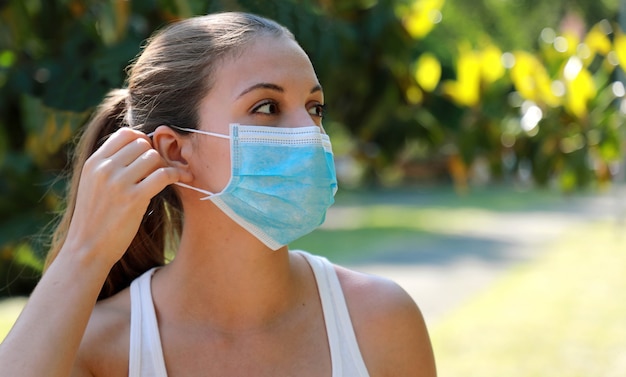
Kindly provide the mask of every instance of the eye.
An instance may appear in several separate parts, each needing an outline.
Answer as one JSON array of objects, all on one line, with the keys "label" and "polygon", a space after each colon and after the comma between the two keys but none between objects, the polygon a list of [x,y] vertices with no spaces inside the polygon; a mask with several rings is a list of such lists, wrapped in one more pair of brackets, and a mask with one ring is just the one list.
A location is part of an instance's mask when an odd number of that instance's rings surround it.
[{"label": "eye", "polygon": [[265,101],[260,104],[252,109],[252,113],[257,113],[269,115],[277,114],[279,111],[278,104],[272,101]]},{"label": "eye", "polygon": [[323,118],[325,114],[325,110],[326,106],[321,104],[317,104],[313,106],[308,110],[311,115],[321,118]]}]

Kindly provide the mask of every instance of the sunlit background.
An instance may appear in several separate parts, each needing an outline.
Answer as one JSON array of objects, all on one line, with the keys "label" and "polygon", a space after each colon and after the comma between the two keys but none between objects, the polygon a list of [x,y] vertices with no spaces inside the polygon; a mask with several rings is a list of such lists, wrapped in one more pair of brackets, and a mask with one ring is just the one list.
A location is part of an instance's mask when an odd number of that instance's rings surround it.
[{"label": "sunlit background", "polygon": [[626,30],[626,1],[614,0],[385,0],[311,0],[307,1],[223,0],[1,0],[0,5],[0,298],[0,338],[5,335],[39,276],[54,215],[63,208],[64,172],[73,140],[92,111],[109,89],[124,86],[124,70],[151,32],[178,18],[225,10],[244,10],[273,18],[291,29],[314,63],[329,107],[324,123],[333,145],[341,189],[323,227],[292,245],[325,255],[343,265],[393,278],[413,296],[422,309],[432,334],[440,376],[622,376],[626,374],[626,283],[621,272],[626,264],[624,177]]}]

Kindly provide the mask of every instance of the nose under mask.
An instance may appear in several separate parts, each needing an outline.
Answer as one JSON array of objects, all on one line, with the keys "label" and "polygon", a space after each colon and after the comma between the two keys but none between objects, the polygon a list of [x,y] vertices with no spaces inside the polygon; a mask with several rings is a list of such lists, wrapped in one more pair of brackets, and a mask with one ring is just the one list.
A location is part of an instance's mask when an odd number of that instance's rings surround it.
[{"label": "nose under mask", "polygon": [[175,183],[179,186],[206,194],[201,200],[210,200],[229,217],[260,240],[271,249],[275,250],[311,232],[323,223],[327,210],[334,202],[334,196],[337,190],[337,181],[330,139],[318,126],[308,127],[284,128],[230,124],[230,135],[225,135],[201,130],[175,127],[181,130],[210,136],[230,139],[231,167],[231,179],[222,191],[215,193],[183,183]]}]

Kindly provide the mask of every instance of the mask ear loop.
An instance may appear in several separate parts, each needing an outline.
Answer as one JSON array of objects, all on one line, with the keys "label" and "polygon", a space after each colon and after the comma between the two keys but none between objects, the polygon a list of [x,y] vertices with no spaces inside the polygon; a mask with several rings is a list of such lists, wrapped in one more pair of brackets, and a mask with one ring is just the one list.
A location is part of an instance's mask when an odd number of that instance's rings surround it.
[{"label": "mask ear loop", "polygon": [[216,137],[226,139],[232,138],[228,135],[227,135],[200,130],[196,129],[186,128],[175,126],[172,125],[171,128],[174,128],[183,131],[194,133],[202,134]]},{"label": "mask ear loop", "polygon": [[[176,129],[182,131],[207,135],[225,139],[229,139],[232,138],[228,135],[227,135],[200,130],[188,128],[179,127],[177,126],[172,125],[168,126],[168,127]],[[145,135],[148,136],[146,137],[152,138],[156,131],[153,131]]]},{"label": "mask ear loop", "polygon": [[209,200],[212,196],[217,195],[214,193],[206,190],[200,189],[190,185],[180,182],[175,182],[174,184],[184,188],[190,189],[207,195],[207,196],[200,199],[201,200]]}]

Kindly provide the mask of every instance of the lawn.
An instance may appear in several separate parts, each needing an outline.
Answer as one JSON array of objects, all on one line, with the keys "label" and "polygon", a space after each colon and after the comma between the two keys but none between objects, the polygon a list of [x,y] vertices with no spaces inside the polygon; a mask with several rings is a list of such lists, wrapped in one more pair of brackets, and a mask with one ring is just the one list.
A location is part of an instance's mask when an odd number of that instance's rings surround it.
[{"label": "lawn", "polygon": [[494,213],[505,213],[513,211],[549,210],[567,205],[572,199],[551,191],[523,191],[499,188],[477,190],[466,196],[458,196],[450,188],[426,188],[422,189],[387,190],[340,193],[337,202],[321,228],[293,243],[291,248],[300,248],[329,257],[332,261],[340,264],[369,259],[387,253],[392,249],[400,249],[409,247],[416,252],[423,251],[425,245],[478,228],[491,221]]},{"label": "lawn", "polygon": [[519,266],[481,295],[451,314],[431,330],[440,377],[502,377],[543,377],[548,376],[571,377],[609,377],[624,376],[626,369],[626,278],[624,272],[626,265],[626,236],[623,225],[612,222],[592,224],[571,232],[550,246],[542,257],[530,263]]},{"label": "lawn", "polygon": [[19,314],[25,302],[25,298],[9,298],[11,299],[0,300],[0,341],[5,338],[9,331]]}]

